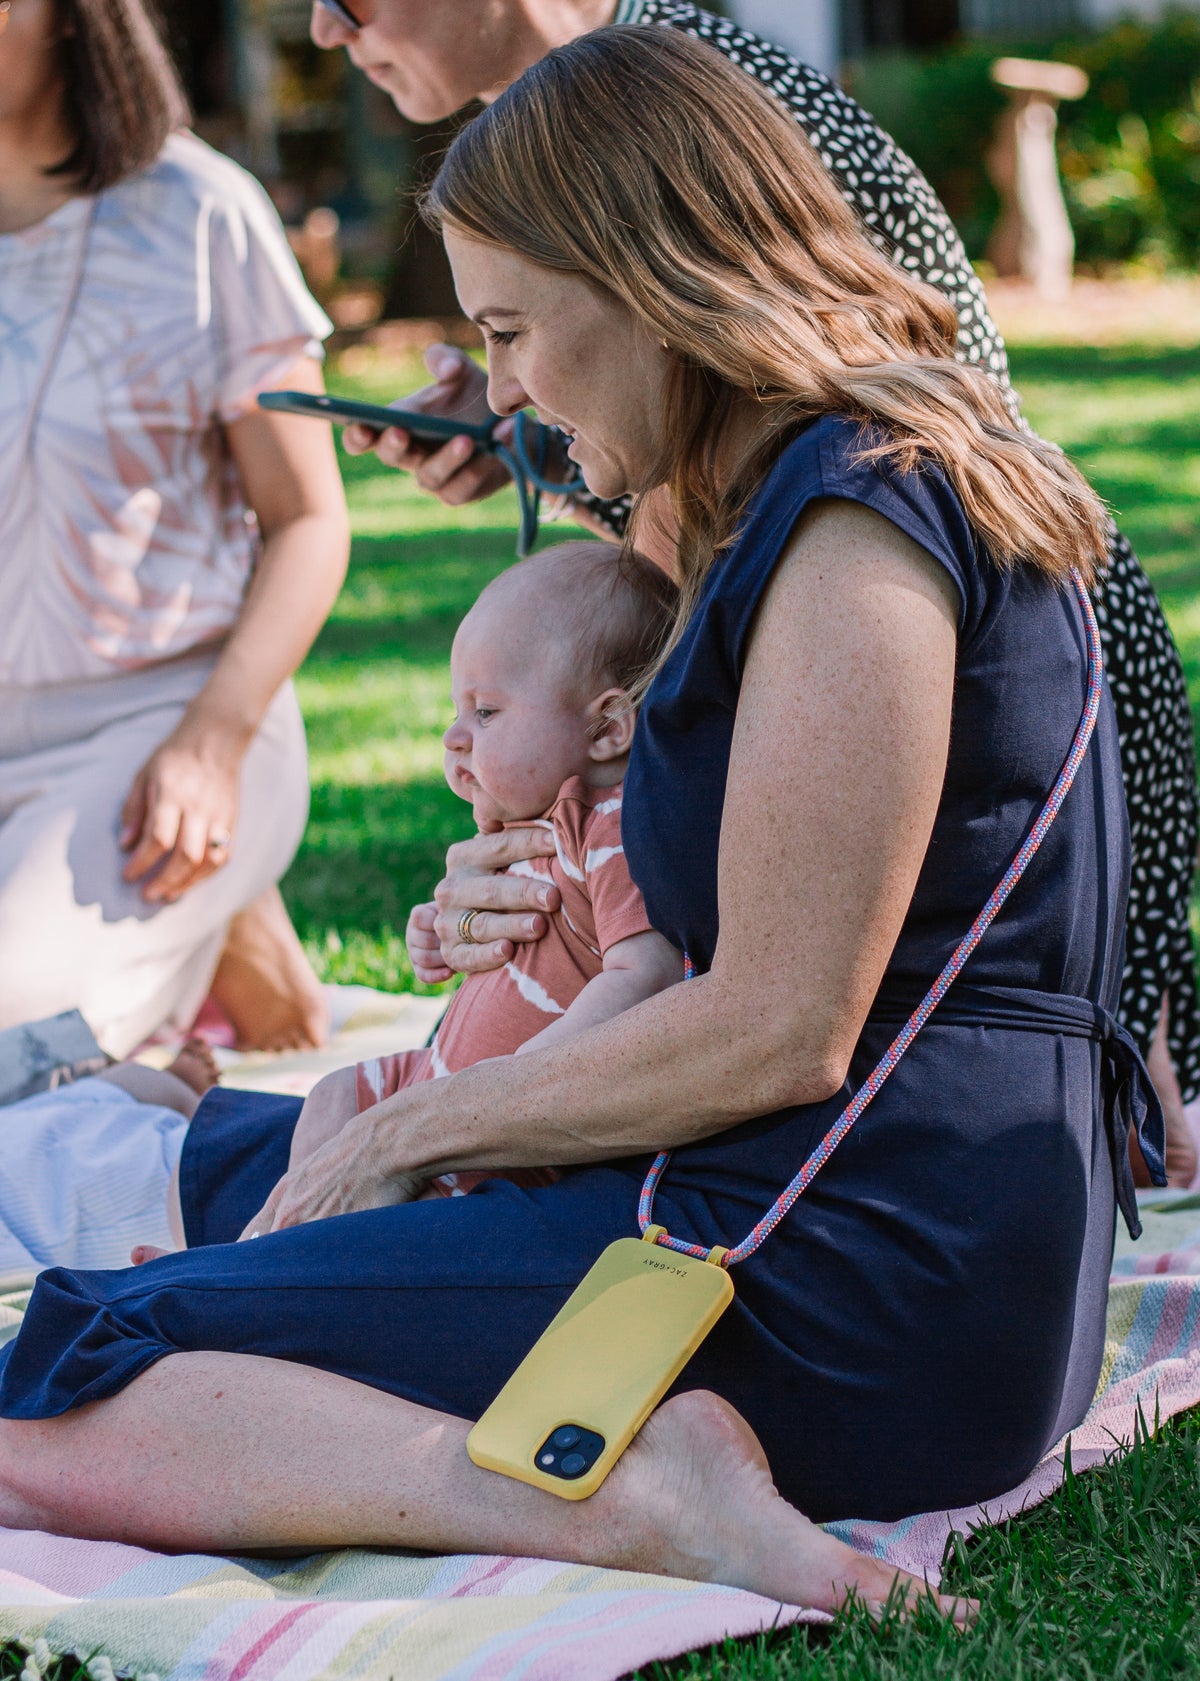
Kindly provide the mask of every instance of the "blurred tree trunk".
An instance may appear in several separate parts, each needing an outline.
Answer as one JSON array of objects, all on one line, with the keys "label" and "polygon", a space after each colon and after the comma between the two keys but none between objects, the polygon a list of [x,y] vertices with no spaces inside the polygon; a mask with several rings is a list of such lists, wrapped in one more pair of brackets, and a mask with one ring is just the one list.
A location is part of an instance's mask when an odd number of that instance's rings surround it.
[{"label": "blurred tree trunk", "polygon": [[445,122],[432,125],[407,125],[413,161],[409,183],[402,193],[397,224],[397,255],[385,296],[384,314],[395,317],[435,317],[459,315],[450,270],[440,237],[421,220],[416,208],[419,192],[431,182],[442,157],[457,132],[480,108],[474,105]]}]

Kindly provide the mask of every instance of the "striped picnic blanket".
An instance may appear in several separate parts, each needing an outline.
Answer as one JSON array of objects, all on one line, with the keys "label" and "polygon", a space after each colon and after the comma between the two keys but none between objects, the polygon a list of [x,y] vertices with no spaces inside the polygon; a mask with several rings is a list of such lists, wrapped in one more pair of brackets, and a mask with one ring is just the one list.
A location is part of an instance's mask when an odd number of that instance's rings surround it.
[{"label": "striped picnic blanket", "polygon": [[[782,1607],[745,1592],[663,1578],[517,1558],[465,1556],[439,1557],[354,1549],[283,1561],[159,1554],[120,1544],[88,1542],[0,1529],[0,1640],[22,1639],[33,1651],[25,1675],[33,1681],[51,1653],[104,1654],[91,1671],[101,1681],[115,1670],[170,1681],[313,1681],[327,1677],[381,1681],[610,1681],[652,1661],[783,1622],[825,1619],[797,1607]],[[1137,1247],[1119,1241],[1109,1305],[1107,1346],[1099,1391],[1087,1418],[1070,1438],[1075,1469],[1098,1464],[1132,1438],[1139,1405],[1150,1422],[1200,1403],[1200,1197],[1159,1195],[1146,1206],[1146,1235]],[[1017,1491],[980,1509],[923,1515],[893,1524],[844,1521],[831,1527],[854,1545],[936,1580],[948,1535],[995,1523],[1045,1498],[1062,1481],[1062,1443]],[[26,1295],[0,1296],[0,1341],[18,1326]]]}]

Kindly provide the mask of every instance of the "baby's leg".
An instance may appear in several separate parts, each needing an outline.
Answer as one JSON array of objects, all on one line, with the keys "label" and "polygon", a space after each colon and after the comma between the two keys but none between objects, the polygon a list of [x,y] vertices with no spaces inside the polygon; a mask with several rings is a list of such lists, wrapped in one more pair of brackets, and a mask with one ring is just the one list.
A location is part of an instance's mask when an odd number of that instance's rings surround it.
[{"label": "baby's leg", "polygon": [[304,1103],[293,1134],[289,1159],[289,1170],[319,1149],[339,1132],[359,1111],[355,1066],[335,1070],[318,1082]]},{"label": "baby's leg", "polygon": [[217,1069],[208,1045],[202,1039],[190,1039],[173,1062],[166,1070],[156,1070],[134,1062],[118,1063],[94,1076],[119,1086],[138,1101],[175,1110],[190,1121],[202,1096],[217,1083]]}]

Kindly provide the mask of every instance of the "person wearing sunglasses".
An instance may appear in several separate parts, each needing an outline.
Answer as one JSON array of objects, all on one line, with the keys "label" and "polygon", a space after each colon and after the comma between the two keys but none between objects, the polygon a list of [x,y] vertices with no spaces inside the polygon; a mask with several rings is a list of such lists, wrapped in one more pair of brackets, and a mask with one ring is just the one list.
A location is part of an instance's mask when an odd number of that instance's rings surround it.
[{"label": "person wearing sunglasses", "polygon": [[348,521],[332,442],[322,429],[257,409],[256,394],[272,384],[321,390],[321,343],[331,326],[307,291],[270,202],[252,177],[184,131],[189,112],[144,0],[0,0],[0,935],[0,1027],[80,1008],[108,1053],[123,1057],[165,1022],[186,1026],[213,987],[245,1042],[278,1046],[319,1042],[326,1030],[324,1000],[276,889],[307,821],[308,783],[303,726],[289,679],[334,601],[348,558]]},{"label": "person wearing sunglasses", "polygon": [[[1009,380],[1005,348],[956,230],[928,182],[866,112],[828,77],[750,32],[685,0],[495,0],[484,10],[472,0],[348,0],[314,0],[310,33],[320,47],[341,50],[415,122],[439,121],[477,98],[487,104],[547,52],[596,28],[615,23],[677,30],[704,40],[733,60],[783,103],[811,142],[873,243],[908,273],[927,281],[946,296],[959,314],[959,357],[992,373],[1015,420],[1021,417]],[[1106,575],[1094,595],[1116,705],[1133,852],[1121,1018],[1147,1057],[1169,1121],[1169,1167],[1173,1184],[1188,1185],[1200,1167],[1184,1104],[1200,1095],[1200,1028],[1188,908],[1197,842],[1197,791],[1190,706],[1180,658],[1156,595],[1124,535],[1110,526]],[[477,971],[508,960],[515,942],[541,937],[547,926],[534,879],[497,873],[545,846],[539,835],[509,833],[461,843],[438,897],[442,908],[418,906],[409,929],[410,953],[423,979]],[[505,470],[462,438],[440,447],[420,445],[399,428],[381,434],[348,426],[343,439],[350,454],[374,449],[385,464],[413,472],[419,484],[452,507],[492,493],[508,482]],[[437,344],[426,355],[433,383],[402,403],[476,417],[483,407],[483,373],[462,350]],[[576,516],[604,536],[623,533],[629,504],[576,497]],[[470,909],[475,943],[460,941],[456,931]],[[638,545],[653,553],[654,538],[643,520]]]}]

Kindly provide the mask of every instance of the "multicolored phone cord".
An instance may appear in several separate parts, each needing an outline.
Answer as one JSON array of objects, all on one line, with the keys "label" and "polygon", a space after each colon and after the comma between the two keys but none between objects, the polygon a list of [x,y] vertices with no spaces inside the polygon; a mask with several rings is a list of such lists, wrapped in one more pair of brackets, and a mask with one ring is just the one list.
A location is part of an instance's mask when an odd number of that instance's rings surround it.
[{"label": "multicolored phone cord", "polygon": [[[804,1163],[803,1167],[741,1243],[725,1252],[691,1244],[658,1231],[652,1240],[673,1251],[727,1267],[753,1254],[792,1208],[882,1087],[961,970],[1039,848],[1064,801],[1087,750],[1097,719],[1102,690],[1103,661],[1098,628],[1090,598],[1078,572],[1070,575],[1083,612],[1089,653],[1088,687],[1084,709],[1069,753],[1041,812],[1009,868],[927,994],[861,1087]],[[670,1160],[669,1150],[659,1153],[644,1182],[638,1205],[638,1223],[644,1235],[651,1226],[655,1191]],[[685,959],[685,975],[690,979],[696,973],[690,959]]]}]

